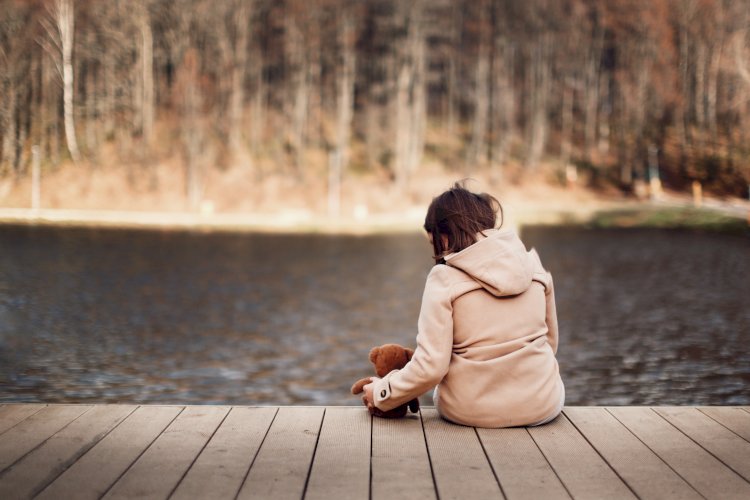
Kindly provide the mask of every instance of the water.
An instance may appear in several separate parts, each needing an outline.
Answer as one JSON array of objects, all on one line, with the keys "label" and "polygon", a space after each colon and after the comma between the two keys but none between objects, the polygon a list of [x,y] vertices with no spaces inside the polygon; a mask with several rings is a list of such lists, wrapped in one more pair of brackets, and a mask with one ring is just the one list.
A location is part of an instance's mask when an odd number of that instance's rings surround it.
[{"label": "water", "polygon": [[[357,379],[372,372],[367,357],[370,346],[391,341],[413,346],[422,288],[431,264],[429,245],[421,235],[332,236],[318,235],[259,235],[2,226],[0,230],[0,401],[273,404],[359,404],[348,388]],[[750,239],[735,236],[673,231],[526,228],[523,239],[537,248],[555,278],[561,334],[559,360],[570,404],[750,404],[750,311],[745,303],[750,294]]]}]

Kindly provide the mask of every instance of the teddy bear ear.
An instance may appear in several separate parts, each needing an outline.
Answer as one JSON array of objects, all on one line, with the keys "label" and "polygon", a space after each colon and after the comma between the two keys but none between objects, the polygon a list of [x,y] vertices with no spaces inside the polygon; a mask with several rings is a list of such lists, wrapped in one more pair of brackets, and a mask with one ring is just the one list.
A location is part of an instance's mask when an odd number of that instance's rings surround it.
[{"label": "teddy bear ear", "polygon": [[413,350],[409,348],[404,348],[407,360],[411,360],[414,354],[414,352]]},{"label": "teddy bear ear", "polygon": [[371,363],[375,364],[378,356],[379,354],[380,349],[379,347],[376,347],[372,348],[369,354],[369,359]]}]

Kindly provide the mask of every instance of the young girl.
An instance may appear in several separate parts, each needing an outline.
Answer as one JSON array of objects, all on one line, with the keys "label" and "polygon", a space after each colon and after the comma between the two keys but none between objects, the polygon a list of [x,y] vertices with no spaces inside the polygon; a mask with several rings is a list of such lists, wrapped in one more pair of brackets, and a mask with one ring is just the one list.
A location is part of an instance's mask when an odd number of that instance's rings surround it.
[{"label": "young girl", "polygon": [[561,412],[564,402],[564,389],[555,355],[559,343],[552,277],[543,267],[536,251],[528,251],[513,230],[495,228],[499,202],[489,194],[473,194],[458,183],[433,200],[427,211],[424,227],[432,244],[436,263],[427,277],[418,323],[417,347],[411,361],[402,370],[394,370],[382,379],[375,377],[365,388],[367,403],[385,411],[405,403],[437,385],[433,398],[438,411],[443,418],[460,424],[482,427],[504,427],[543,424],[553,419]]}]

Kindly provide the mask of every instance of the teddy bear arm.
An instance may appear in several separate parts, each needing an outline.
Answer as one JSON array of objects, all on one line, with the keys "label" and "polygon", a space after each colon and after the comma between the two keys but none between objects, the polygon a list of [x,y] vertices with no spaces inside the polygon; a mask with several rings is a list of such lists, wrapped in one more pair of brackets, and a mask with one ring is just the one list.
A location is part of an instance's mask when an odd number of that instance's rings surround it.
[{"label": "teddy bear arm", "polygon": [[365,377],[355,382],[351,389],[351,393],[356,395],[362,392],[365,385],[369,384],[371,382],[371,378],[369,377]]}]

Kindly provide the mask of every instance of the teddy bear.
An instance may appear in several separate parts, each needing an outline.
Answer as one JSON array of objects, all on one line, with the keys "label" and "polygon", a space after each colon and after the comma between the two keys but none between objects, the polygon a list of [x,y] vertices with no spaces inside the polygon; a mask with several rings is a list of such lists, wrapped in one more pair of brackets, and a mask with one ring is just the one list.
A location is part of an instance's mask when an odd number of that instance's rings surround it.
[{"label": "teddy bear", "polygon": [[[373,366],[378,377],[382,378],[393,370],[403,368],[413,356],[414,352],[412,349],[405,348],[397,344],[385,344],[381,346],[372,348],[369,354],[369,359]],[[408,402],[388,411],[383,411],[373,406],[368,406],[368,410],[372,415],[385,418],[399,418],[404,417],[407,413],[407,408],[416,414],[419,410],[419,401],[415,398]],[[363,392],[364,386],[370,383],[370,376],[357,381],[351,388],[352,394],[359,394]],[[367,405],[364,395],[363,402]]]}]

